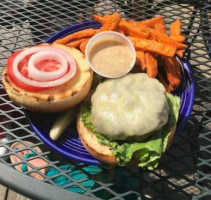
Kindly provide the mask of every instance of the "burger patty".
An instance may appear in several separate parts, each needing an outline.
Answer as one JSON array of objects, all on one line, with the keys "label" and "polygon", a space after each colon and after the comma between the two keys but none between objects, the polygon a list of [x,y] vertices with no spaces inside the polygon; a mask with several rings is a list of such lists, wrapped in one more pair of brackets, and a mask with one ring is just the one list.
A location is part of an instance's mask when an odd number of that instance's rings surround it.
[{"label": "burger patty", "polygon": [[144,139],[155,131],[159,129],[168,122],[169,109],[168,102],[165,93],[165,89],[161,83],[156,79],[150,78],[144,73],[137,73],[135,74],[130,74],[121,78],[117,79],[111,79],[99,84],[91,99],[92,123],[101,134],[112,140],[124,140],[130,138]]}]

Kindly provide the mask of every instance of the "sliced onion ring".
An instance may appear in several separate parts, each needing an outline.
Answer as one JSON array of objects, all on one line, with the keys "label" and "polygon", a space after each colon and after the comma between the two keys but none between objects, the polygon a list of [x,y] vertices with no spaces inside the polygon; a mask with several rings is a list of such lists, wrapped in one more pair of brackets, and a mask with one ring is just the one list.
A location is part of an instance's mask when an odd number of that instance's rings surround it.
[{"label": "sliced onion ring", "polygon": [[[18,80],[28,85],[36,87],[42,87],[44,88],[57,86],[63,84],[69,80],[75,75],[77,67],[76,63],[73,57],[66,51],[62,49],[56,47],[50,46],[36,46],[31,48],[23,50],[20,54],[18,54],[14,60],[13,64],[13,68],[14,74]],[[39,81],[29,79],[25,77],[20,73],[18,69],[18,65],[21,60],[27,56],[35,53],[41,51],[53,51],[59,53],[60,53],[66,58],[68,63],[70,67],[70,70],[62,77],[56,80],[50,81],[41,82]]]},{"label": "sliced onion ring", "polygon": [[[67,71],[68,67],[68,63],[65,57],[61,54],[55,52],[49,51],[41,51],[37,53],[33,54],[29,60],[28,65],[28,72],[29,76],[35,80],[42,81],[49,81],[57,79],[63,76]],[[35,66],[35,64],[43,60],[47,60],[45,59],[49,59],[58,61],[61,65],[61,67],[57,70],[51,72],[47,72],[38,70]]]}]

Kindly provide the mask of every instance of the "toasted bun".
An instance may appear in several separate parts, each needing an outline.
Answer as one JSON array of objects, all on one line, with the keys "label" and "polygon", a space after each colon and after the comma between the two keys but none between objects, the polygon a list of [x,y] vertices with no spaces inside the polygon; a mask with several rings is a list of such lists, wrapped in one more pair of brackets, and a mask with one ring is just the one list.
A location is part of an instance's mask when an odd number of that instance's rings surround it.
[{"label": "toasted bun", "polygon": [[52,44],[55,46],[63,49],[69,52],[73,56],[76,61],[77,65],[77,72],[75,76],[67,82],[65,84],[52,88],[36,92],[27,91],[20,88],[15,85],[9,78],[6,66],[3,71],[2,76],[2,81],[4,88],[12,101],[28,109],[33,111],[46,112],[57,112],[65,110],[70,108],[80,103],[87,95],[91,87],[93,75],[92,71],[89,67],[86,61],[84,54],[77,49],[58,44]]},{"label": "toasted bun", "polygon": [[[114,156],[112,154],[112,148],[98,142],[98,140],[95,134],[91,131],[87,129],[81,119],[79,118],[77,122],[77,129],[82,143],[88,152],[94,157],[102,162],[112,165],[118,165],[118,163]],[[176,126],[174,126],[168,139],[167,149],[168,148],[169,148],[173,140],[175,131],[176,130]]]},{"label": "toasted bun", "polygon": [[98,142],[96,135],[91,131],[87,129],[81,119],[79,118],[77,122],[77,129],[82,143],[88,152],[94,157],[103,162],[107,163],[111,165],[117,165],[118,163],[115,158],[112,154],[112,148]]}]

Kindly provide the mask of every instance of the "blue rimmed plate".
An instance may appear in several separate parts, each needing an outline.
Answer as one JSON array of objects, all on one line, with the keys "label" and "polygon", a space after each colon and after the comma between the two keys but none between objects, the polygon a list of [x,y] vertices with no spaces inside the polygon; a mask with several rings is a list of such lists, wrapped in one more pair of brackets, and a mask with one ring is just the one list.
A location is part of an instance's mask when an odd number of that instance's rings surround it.
[{"label": "blue rimmed plate", "polygon": [[[38,135],[43,142],[49,146],[54,150],[71,159],[74,160],[91,164],[100,164],[100,162],[91,156],[86,150],[83,146],[78,136],[76,128],[76,123],[73,123],[57,141],[53,141],[49,136],[49,132],[55,119],[55,115],[51,114],[41,114],[32,112],[25,110],[26,115],[34,132]],[[191,112],[193,106],[195,91],[194,80],[192,71],[189,64],[186,60],[179,60],[181,65],[182,73],[182,81],[180,86],[174,94],[181,98],[181,106],[177,125],[176,136],[182,131],[186,124]],[[44,42],[51,43],[60,38],[72,33],[88,28],[98,28],[102,25],[95,21],[87,21],[82,23],[74,25],[64,29],[49,38]]]}]

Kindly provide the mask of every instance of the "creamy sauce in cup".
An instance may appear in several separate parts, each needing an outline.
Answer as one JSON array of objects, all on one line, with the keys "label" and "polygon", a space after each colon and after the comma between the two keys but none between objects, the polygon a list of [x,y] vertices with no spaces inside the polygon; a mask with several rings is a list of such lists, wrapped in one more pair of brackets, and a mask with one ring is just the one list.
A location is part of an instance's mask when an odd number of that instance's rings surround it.
[{"label": "creamy sauce in cup", "polygon": [[133,56],[131,51],[128,45],[124,44],[124,42],[122,42],[115,40],[106,39],[102,39],[97,42],[92,46],[91,47],[89,51],[89,58],[92,65],[97,71],[103,74],[105,74],[109,76],[116,76],[121,75],[128,71],[133,61]]}]

